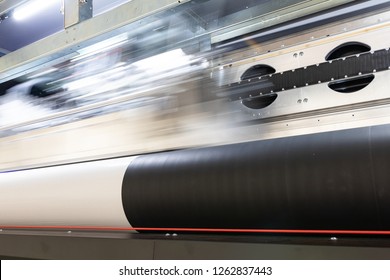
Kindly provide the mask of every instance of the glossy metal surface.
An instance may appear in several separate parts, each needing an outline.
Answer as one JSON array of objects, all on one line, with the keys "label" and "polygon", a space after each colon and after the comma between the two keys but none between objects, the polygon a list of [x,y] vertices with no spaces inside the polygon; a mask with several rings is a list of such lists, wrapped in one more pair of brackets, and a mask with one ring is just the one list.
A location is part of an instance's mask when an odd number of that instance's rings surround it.
[{"label": "glossy metal surface", "polygon": [[93,13],[93,2],[92,0],[88,1],[70,0],[66,0],[63,2],[64,8],[64,22],[65,28],[67,28],[78,23],[79,23],[92,17]]},{"label": "glossy metal surface", "polygon": [[[233,27],[235,22],[250,10],[254,13],[258,7],[253,6],[241,10],[239,5],[217,15],[203,11],[209,5],[223,4],[223,0],[215,2],[162,3],[144,6],[133,1],[91,20],[86,21],[24,49],[1,58],[3,81],[14,77],[15,84],[4,89],[0,98],[0,149],[2,156],[0,167],[2,171],[161,151],[194,147],[219,145],[387,123],[389,119],[387,89],[388,71],[374,74],[375,78],[366,88],[351,94],[338,93],[330,89],[326,83],[280,92],[274,103],[262,109],[251,109],[217,94],[221,86],[238,80],[244,71],[259,63],[271,65],[277,72],[322,62],[329,51],[340,44],[351,41],[366,43],[374,50],[388,47],[383,37],[389,35],[389,13],[385,8],[366,14],[356,14],[351,18],[312,29],[310,25],[303,31],[257,42],[253,34],[237,39],[245,45],[228,41],[212,45],[212,32]],[[47,43],[55,41],[58,47],[53,49]],[[213,18],[219,18],[218,23],[211,24]],[[171,5],[179,5],[177,9],[168,9]],[[289,3],[290,7],[299,7]]]},{"label": "glossy metal surface", "polygon": [[[271,65],[278,72],[322,62],[331,50],[345,42],[358,41],[367,44],[374,50],[388,47],[390,15],[386,7],[323,25],[310,26],[310,18],[304,18],[298,31],[282,23],[296,16],[303,17],[322,9],[334,7],[351,1],[268,1],[269,14],[259,14],[257,5],[247,6],[245,1],[229,1],[237,3],[226,10],[212,9],[208,5],[225,6],[226,1],[133,1],[121,7],[72,27],[0,59],[0,82],[11,81],[11,85],[0,89],[0,171],[5,172],[47,166],[181,149],[239,143],[264,139],[286,138],[294,136],[333,131],[327,135],[337,135],[339,130],[374,126],[390,123],[388,88],[389,71],[374,73],[375,79],[362,90],[348,94],[335,92],[325,83],[279,93],[274,103],[262,109],[251,109],[218,94],[220,86],[237,81],[247,69],[259,63]],[[348,240],[333,236],[284,240],[258,236],[253,239],[236,237],[192,236],[184,235],[172,240],[159,236],[90,232],[22,231],[3,229],[0,233],[0,256],[36,258],[142,258],[148,259],[211,258],[320,258],[364,258],[388,258],[387,239],[377,238],[373,243],[362,238]],[[355,155],[347,141],[340,153],[336,150],[323,156],[345,155],[337,164],[353,159]],[[35,170],[20,171],[30,176],[14,180],[28,180],[35,177],[35,184],[50,173]],[[363,180],[357,180],[358,195],[351,191],[351,195],[365,202],[368,197],[364,195],[370,182],[363,186]],[[291,173],[306,176],[306,169],[290,161]],[[377,166],[367,177],[381,171],[383,185],[387,186],[386,171]],[[67,189],[61,181],[61,190],[55,195],[70,195],[75,186]],[[87,187],[82,191],[93,191],[93,179],[85,178]],[[82,210],[84,202],[79,202],[72,217]],[[325,196],[344,191],[332,187]],[[385,153],[376,149],[376,155],[386,161]],[[307,152],[303,144],[299,151],[291,150],[299,157],[299,152]],[[112,200],[117,208],[118,197],[112,192]],[[102,178],[96,185],[109,188]],[[326,164],[325,160],[314,166],[320,169]],[[51,184],[60,177],[52,173]],[[387,141],[378,145],[387,151]],[[5,203],[13,203],[11,197],[4,197]],[[332,176],[344,176],[345,173],[332,172]],[[98,212],[99,204],[88,205]],[[55,208],[54,201],[47,200],[48,205]],[[277,172],[280,165],[276,163],[272,172]],[[87,213],[83,213],[84,222],[90,218]],[[359,208],[360,215],[366,215],[364,208]],[[25,192],[24,200],[28,202],[29,193]],[[363,138],[352,137],[351,143]],[[47,187],[38,185],[45,194]],[[13,173],[2,173],[6,179]],[[282,201],[277,197],[274,207]],[[370,199],[370,211],[375,208]],[[317,177],[313,174],[308,175],[315,181]],[[25,188],[36,185],[28,183]],[[273,32],[276,36],[266,37]],[[337,200],[343,208],[343,201]],[[187,169],[190,173],[197,169]],[[351,164],[352,169],[359,165]]]},{"label": "glossy metal surface", "polygon": [[[350,0],[334,0],[298,1],[294,0],[284,1],[266,1],[262,3],[257,3],[249,0],[237,2],[225,0],[203,1],[178,1],[174,0],[160,1],[145,1],[133,0],[83,23],[73,26],[32,44],[0,59],[0,82],[30,72],[47,64],[53,65],[56,61],[62,61],[76,54],[78,50],[97,42],[117,35],[124,32],[137,30],[144,35],[148,32],[165,30],[179,25],[183,34],[190,32],[189,37],[184,34],[179,38],[170,38],[168,44],[174,44],[187,39],[205,35],[215,37],[214,32],[218,34],[222,32],[226,33],[228,29],[238,29],[234,26],[239,23],[244,30],[241,34],[248,32],[245,28],[251,24],[247,22],[248,18],[252,20],[267,13],[267,24],[258,26],[248,31],[252,31],[282,23],[291,18],[291,11],[294,18],[302,17],[310,14],[351,2]],[[232,34],[224,39],[230,38],[238,34]],[[153,27],[153,22],[158,24]]]}]

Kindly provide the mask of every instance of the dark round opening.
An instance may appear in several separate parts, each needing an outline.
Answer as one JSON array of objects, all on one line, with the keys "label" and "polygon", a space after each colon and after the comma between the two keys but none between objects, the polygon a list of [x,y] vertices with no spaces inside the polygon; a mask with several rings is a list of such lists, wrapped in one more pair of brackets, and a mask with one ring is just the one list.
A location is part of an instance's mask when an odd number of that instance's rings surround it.
[{"label": "dark round opening", "polygon": [[263,64],[259,64],[251,67],[244,72],[241,77],[241,80],[245,80],[255,78],[266,75],[272,74],[276,72],[276,70],[272,67],[268,65]]},{"label": "dark round opening", "polygon": [[273,103],[276,99],[278,95],[274,93],[270,94],[267,94],[257,97],[246,99],[242,101],[242,104],[247,107],[251,109],[262,109],[267,107]]},{"label": "dark round opening", "polygon": [[340,58],[358,54],[370,51],[371,47],[363,43],[357,42],[348,42],[338,46],[332,50],[328,53],[325,59],[328,61]]},{"label": "dark round opening", "polygon": [[375,76],[372,74],[363,76],[332,82],[331,82],[327,85],[333,90],[342,93],[351,93],[356,92],[364,88],[374,80]]}]

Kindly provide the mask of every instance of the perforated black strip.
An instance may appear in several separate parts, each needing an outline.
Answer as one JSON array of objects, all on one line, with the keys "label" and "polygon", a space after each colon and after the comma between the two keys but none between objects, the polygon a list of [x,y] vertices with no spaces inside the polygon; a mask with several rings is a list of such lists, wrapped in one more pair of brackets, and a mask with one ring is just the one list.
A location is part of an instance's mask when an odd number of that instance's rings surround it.
[{"label": "perforated black strip", "polygon": [[390,64],[390,53],[389,49],[384,49],[373,52],[369,52],[344,58],[342,58],[305,67],[278,73],[267,75],[245,80],[221,87],[222,92],[233,101],[235,100],[253,98],[266,94],[283,91],[291,89],[304,87],[316,84],[356,77],[381,71],[389,70]]}]

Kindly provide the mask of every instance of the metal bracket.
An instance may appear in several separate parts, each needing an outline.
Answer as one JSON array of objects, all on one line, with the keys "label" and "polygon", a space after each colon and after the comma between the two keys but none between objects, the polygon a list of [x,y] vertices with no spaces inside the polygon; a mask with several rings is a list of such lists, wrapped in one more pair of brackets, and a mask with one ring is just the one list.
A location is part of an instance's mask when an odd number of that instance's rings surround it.
[{"label": "metal bracket", "polygon": [[65,0],[64,3],[64,27],[67,28],[88,19],[92,17],[93,15],[93,0]]}]

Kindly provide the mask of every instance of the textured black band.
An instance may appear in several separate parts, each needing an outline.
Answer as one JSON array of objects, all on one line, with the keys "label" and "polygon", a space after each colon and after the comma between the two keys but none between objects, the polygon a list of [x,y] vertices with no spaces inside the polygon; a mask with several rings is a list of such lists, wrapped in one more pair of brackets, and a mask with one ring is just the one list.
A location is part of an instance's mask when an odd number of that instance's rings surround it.
[{"label": "textured black band", "polygon": [[207,148],[186,150],[146,155],[136,158],[127,169],[124,180],[122,194],[124,208],[129,222],[135,227],[233,228],[262,229],[301,229],[390,230],[390,125],[384,125],[269,140]]}]

